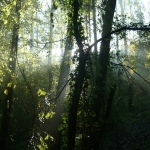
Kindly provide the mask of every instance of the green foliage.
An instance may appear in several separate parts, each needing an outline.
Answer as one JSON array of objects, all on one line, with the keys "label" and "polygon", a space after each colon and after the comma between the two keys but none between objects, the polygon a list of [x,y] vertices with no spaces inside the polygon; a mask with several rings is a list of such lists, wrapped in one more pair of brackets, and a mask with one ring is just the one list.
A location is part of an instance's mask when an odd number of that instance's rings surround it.
[{"label": "green foliage", "polygon": [[[74,13],[73,0],[59,0],[53,1],[51,5],[46,3],[46,6],[42,7],[42,2],[34,0],[21,1],[21,10],[17,14],[16,9],[17,0],[10,1],[2,1],[0,7],[0,39],[1,37],[0,46],[0,101],[0,126],[1,126],[4,102],[4,97],[9,94],[6,88],[14,85],[14,93],[11,116],[9,131],[9,136],[6,149],[35,149],[44,150],[49,149],[49,142],[55,140],[49,132],[48,125],[44,125],[56,114],[53,109],[54,105],[52,99],[55,95],[57,88],[60,64],[53,57],[54,48],[56,52],[59,45],[64,46],[64,38],[70,38],[72,43],[78,33],[81,38],[75,40],[83,45],[83,55],[88,54],[87,58],[81,58],[81,48],[77,48],[72,59],[74,71],[71,71],[68,93],[66,98],[65,107],[67,111],[62,116],[62,123],[58,130],[62,133],[61,150],[67,149],[68,139],[68,126],[70,111],[73,103],[72,100],[73,96],[81,91],[80,96],[77,114],[75,145],[77,150],[92,149],[97,139],[92,137],[99,137],[101,127],[106,123],[105,129],[102,135],[102,143],[100,146],[101,149],[136,149],[140,148],[147,149],[150,147],[149,142],[149,125],[150,119],[149,104],[149,95],[143,92],[142,88],[134,85],[129,90],[129,84],[137,82],[131,77],[137,77],[135,71],[138,71],[137,63],[139,62],[148,68],[150,67],[149,32],[145,31],[137,31],[133,40],[128,39],[128,31],[118,32],[111,37],[112,43],[111,47],[115,47],[114,37],[119,38],[120,41],[126,38],[128,51],[132,52],[132,56],[128,54],[122,55],[122,47],[119,45],[115,52],[109,54],[109,61],[106,78],[106,86],[102,87],[98,86],[104,81],[99,80],[103,71],[101,67],[99,58],[100,52],[96,54],[92,50],[88,53],[88,48],[93,37],[90,33],[93,29],[91,21],[92,3],[88,0],[79,0],[79,10],[77,20],[73,19]],[[136,9],[140,9],[132,15],[117,15],[114,19],[112,30],[127,26],[139,28],[144,26],[144,19],[140,4],[134,0]],[[17,58],[16,71],[13,75],[8,66],[8,61],[12,59],[10,55],[10,50],[14,25],[19,24],[19,36],[18,51],[15,58]],[[110,90],[113,84],[117,84],[118,86],[112,106],[112,110],[110,114],[110,119],[105,121],[105,113],[107,109]],[[94,1],[98,20],[102,22],[105,6],[98,1]],[[85,69],[81,74],[83,77],[83,83],[79,90],[75,92],[75,88],[80,85],[78,76],[79,72],[79,68],[83,63],[84,59],[87,59],[85,63]],[[6,82],[7,77],[11,74],[12,82]],[[101,34],[102,29],[97,20],[97,27]],[[48,29],[53,26],[53,37]],[[142,59],[138,57],[141,50],[143,53]],[[105,97],[97,97],[103,91]],[[54,40],[60,44],[52,44]],[[150,75],[145,75],[145,78],[149,79]],[[73,26],[75,21],[77,21],[77,26]],[[129,4],[125,0],[124,4]],[[96,106],[100,103],[97,100],[101,101],[100,105]],[[50,10],[52,5],[53,10]],[[89,32],[89,35],[84,34]],[[146,46],[144,51],[143,46]],[[131,104],[129,103],[132,97]],[[46,61],[48,58],[48,64]],[[129,105],[132,107],[129,109]],[[97,113],[97,108],[99,109]]]},{"label": "green foliage", "polygon": [[47,140],[49,139],[53,140],[53,136],[52,138],[51,136],[47,134],[45,138],[40,137],[40,145],[36,146],[40,149],[38,150],[44,150],[48,149],[48,145],[46,143]]},{"label": "green foliage", "polygon": [[[37,11],[40,7],[38,1],[34,1],[28,0],[26,1],[14,0],[9,2],[7,1],[2,1],[0,5],[0,29],[1,27],[0,36],[1,40],[0,45],[0,57],[1,61],[0,68],[0,102],[1,106],[0,111],[0,127],[2,122],[2,117],[5,101],[4,103],[5,96],[9,94],[5,86],[9,87],[14,86],[13,93],[12,109],[10,113],[9,134],[6,144],[7,145],[5,149],[34,149],[38,146],[44,149],[48,148],[45,141],[52,140],[54,139],[49,135],[42,139],[43,135],[42,129],[44,121],[51,119],[55,113],[52,110],[53,106],[53,102],[50,103],[50,96],[55,96],[57,83],[58,79],[59,69],[59,64],[49,64],[43,63],[43,60],[48,58],[42,58],[41,53],[37,56],[33,55],[40,52],[42,48],[37,46],[40,40],[36,40],[34,35],[36,34],[35,29],[37,24],[42,22],[39,15],[37,16]],[[19,40],[17,50],[14,57],[17,62],[13,67],[16,65],[16,72],[12,73],[8,66],[8,62],[12,60],[10,51],[13,45],[12,40],[13,31],[13,27],[19,24]],[[17,14],[17,8],[21,1],[21,10]],[[12,78],[12,81],[8,83],[7,80],[8,76]],[[48,73],[51,68],[51,78]],[[50,79],[52,82],[48,83]],[[37,47],[35,47],[35,42],[36,44]],[[41,38],[43,36],[38,36]],[[47,52],[45,49],[45,54]],[[44,30],[39,31],[42,32]],[[9,100],[7,103],[9,104]]]}]

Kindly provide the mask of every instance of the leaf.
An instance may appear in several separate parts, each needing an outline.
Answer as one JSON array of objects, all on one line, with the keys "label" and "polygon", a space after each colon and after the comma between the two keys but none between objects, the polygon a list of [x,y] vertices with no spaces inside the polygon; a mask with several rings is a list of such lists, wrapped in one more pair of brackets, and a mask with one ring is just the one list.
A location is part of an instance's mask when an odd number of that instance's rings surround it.
[{"label": "leaf", "polygon": [[7,24],[8,21],[6,19],[4,22],[4,25]]},{"label": "leaf", "polygon": [[23,18],[24,17],[24,13],[22,12],[20,12],[20,17]]},{"label": "leaf", "polygon": [[38,114],[39,119],[40,118],[43,118],[44,117],[44,113],[42,112]]},{"label": "leaf", "polygon": [[52,142],[54,139],[51,135],[50,137]]},{"label": "leaf", "polygon": [[13,1],[12,5],[15,6],[16,5],[16,1]]},{"label": "leaf", "polygon": [[13,88],[14,88],[15,90],[16,86],[15,84]]},{"label": "leaf", "polygon": [[40,139],[41,144],[45,143],[44,142],[43,138],[41,136]]},{"label": "leaf", "polygon": [[38,145],[39,150],[44,150],[44,148],[40,145]]},{"label": "leaf", "polygon": [[40,89],[39,89],[37,93],[39,97],[40,96],[45,96],[46,94],[46,92]]},{"label": "leaf", "polygon": [[6,90],[8,89],[4,90],[4,94],[7,95],[8,95],[8,90]]},{"label": "leaf", "polygon": [[52,118],[55,113],[56,112],[50,112],[46,114],[45,117],[46,119],[51,118]]},{"label": "leaf", "polygon": [[48,140],[49,139],[49,135],[47,135],[44,139],[44,140]]},{"label": "leaf", "polygon": [[12,86],[12,82],[11,82],[7,84],[7,87],[11,87]]}]

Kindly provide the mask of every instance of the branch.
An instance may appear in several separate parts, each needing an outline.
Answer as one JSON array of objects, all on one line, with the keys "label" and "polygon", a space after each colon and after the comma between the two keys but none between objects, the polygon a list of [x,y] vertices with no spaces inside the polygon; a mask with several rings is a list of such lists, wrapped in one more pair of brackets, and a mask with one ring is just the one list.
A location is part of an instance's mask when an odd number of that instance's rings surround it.
[{"label": "branch", "polygon": [[50,102],[55,100],[59,98],[60,95],[68,83],[71,79],[70,77],[66,82],[65,84],[59,93],[55,98],[48,100]]},{"label": "branch", "polygon": [[29,92],[31,95],[31,96],[33,103],[34,114],[32,122],[32,127],[34,124],[34,119],[36,115],[35,101],[35,99],[31,88],[27,80],[23,69],[22,71],[19,63],[18,61],[18,57],[17,59],[17,63],[21,74],[28,88]]},{"label": "branch", "polygon": [[146,83],[150,84],[150,82],[148,81],[137,72],[133,69],[132,68],[132,67],[125,65],[124,66],[130,69],[136,74],[143,79]]},{"label": "branch", "polygon": [[150,84],[150,82],[148,81],[137,72],[131,67],[126,65],[120,64],[116,64],[114,65],[118,65],[126,67],[130,69],[136,74],[143,79],[146,83]]},{"label": "branch", "polygon": [[[135,83],[135,86],[137,83],[139,87],[143,89],[142,90],[146,91],[142,88],[144,87],[141,87],[137,81],[135,81],[135,80],[132,76],[128,71],[127,68],[130,69],[137,75],[147,83],[150,85],[150,82],[148,81],[137,72],[131,67],[130,66],[124,65],[120,63],[118,64],[111,62],[113,65],[117,65],[123,67],[124,71],[125,71],[126,75],[130,81],[131,80]],[[128,75],[129,73],[130,77]],[[131,77],[131,79],[129,78]],[[128,74],[127,75],[127,73],[128,73]]]},{"label": "branch", "polygon": [[126,74],[130,75],[128,77],[129,79],[127,80],[130,80],[129,83],[130,81],[133,82],[134,85],[135,83],[135,87],[137,85],[138,86],[145,92],[146,92],[143,88],[135,79],[130,73],[126,67],[124,65],[123,68],[126,73]]},{"label": "branch", "polygon": [[128,26],[122,27],[111,32],[101,38],[96,41],[91,45],[89,46],[88,51],[90,51],[92,47],[98,43],[99,42],[105,39],[106,38],[107,38],[113,34],[114,34],[121,31],[126,30],[139,31],[150,31],[150,26],[143,25],[145,26],[143,27],[136,27]]}]

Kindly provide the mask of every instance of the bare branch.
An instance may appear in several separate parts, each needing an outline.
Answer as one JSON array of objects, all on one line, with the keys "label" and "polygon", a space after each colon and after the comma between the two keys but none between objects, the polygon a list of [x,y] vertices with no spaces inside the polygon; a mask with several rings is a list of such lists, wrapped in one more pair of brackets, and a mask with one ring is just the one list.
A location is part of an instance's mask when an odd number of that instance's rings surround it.
[{"label": "bare branch", "polygon": [[88,51],[90,51],[92,47],[96,44],[99,44],[97,43],[105,39],[106,38],[110,37],[111,35],[116,33],[119,32],[123,31],[124,30],[140,31],[150,31],[150,26],[145,25],[142,27],[136,27],[128,26],[122,27],[111,32],[101,38],[96,41],[91,45],[89,46]]},{"label": "bare branch", "polygon": [[[134,84],[139,86],[141,88],[143,89],[141,90],[145,91],[143,88],[144,87],[141,87],[139,83],[136,81],[135,80],[131,74],[130,74],[128,70],[129,69],[130,69],[137,75],[147,83],[150,85],[150,82],[148,81],[137,72],[131,67],[127,65],[124,65],[121,63],[118,64],[111,62],[113,65],[117,65],[122,67],[125,72],[126,75],[129,81],[130,79],[133,83],[134,81]],[[127,68],[128,68],[128,69],[127,69]]]}]

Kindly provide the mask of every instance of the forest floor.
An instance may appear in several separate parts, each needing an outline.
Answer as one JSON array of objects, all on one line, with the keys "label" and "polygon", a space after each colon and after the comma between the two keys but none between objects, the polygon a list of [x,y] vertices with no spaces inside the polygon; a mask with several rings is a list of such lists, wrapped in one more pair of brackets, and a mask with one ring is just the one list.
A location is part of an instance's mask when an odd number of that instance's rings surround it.
[{"label": "forest floor", "polygon": [[114,108],[112,115],[108,124],[108,126],[106,134],[104,138],[103,144],[101,145],[101,149],[106,150],[150,150],[150,102],[150,96],[148,95],[146,96],[138,97],[134,97],[133,105],[133,109],[134,110],[130,111],[127,109],[127,105],[121,106],[117,112]]}]

